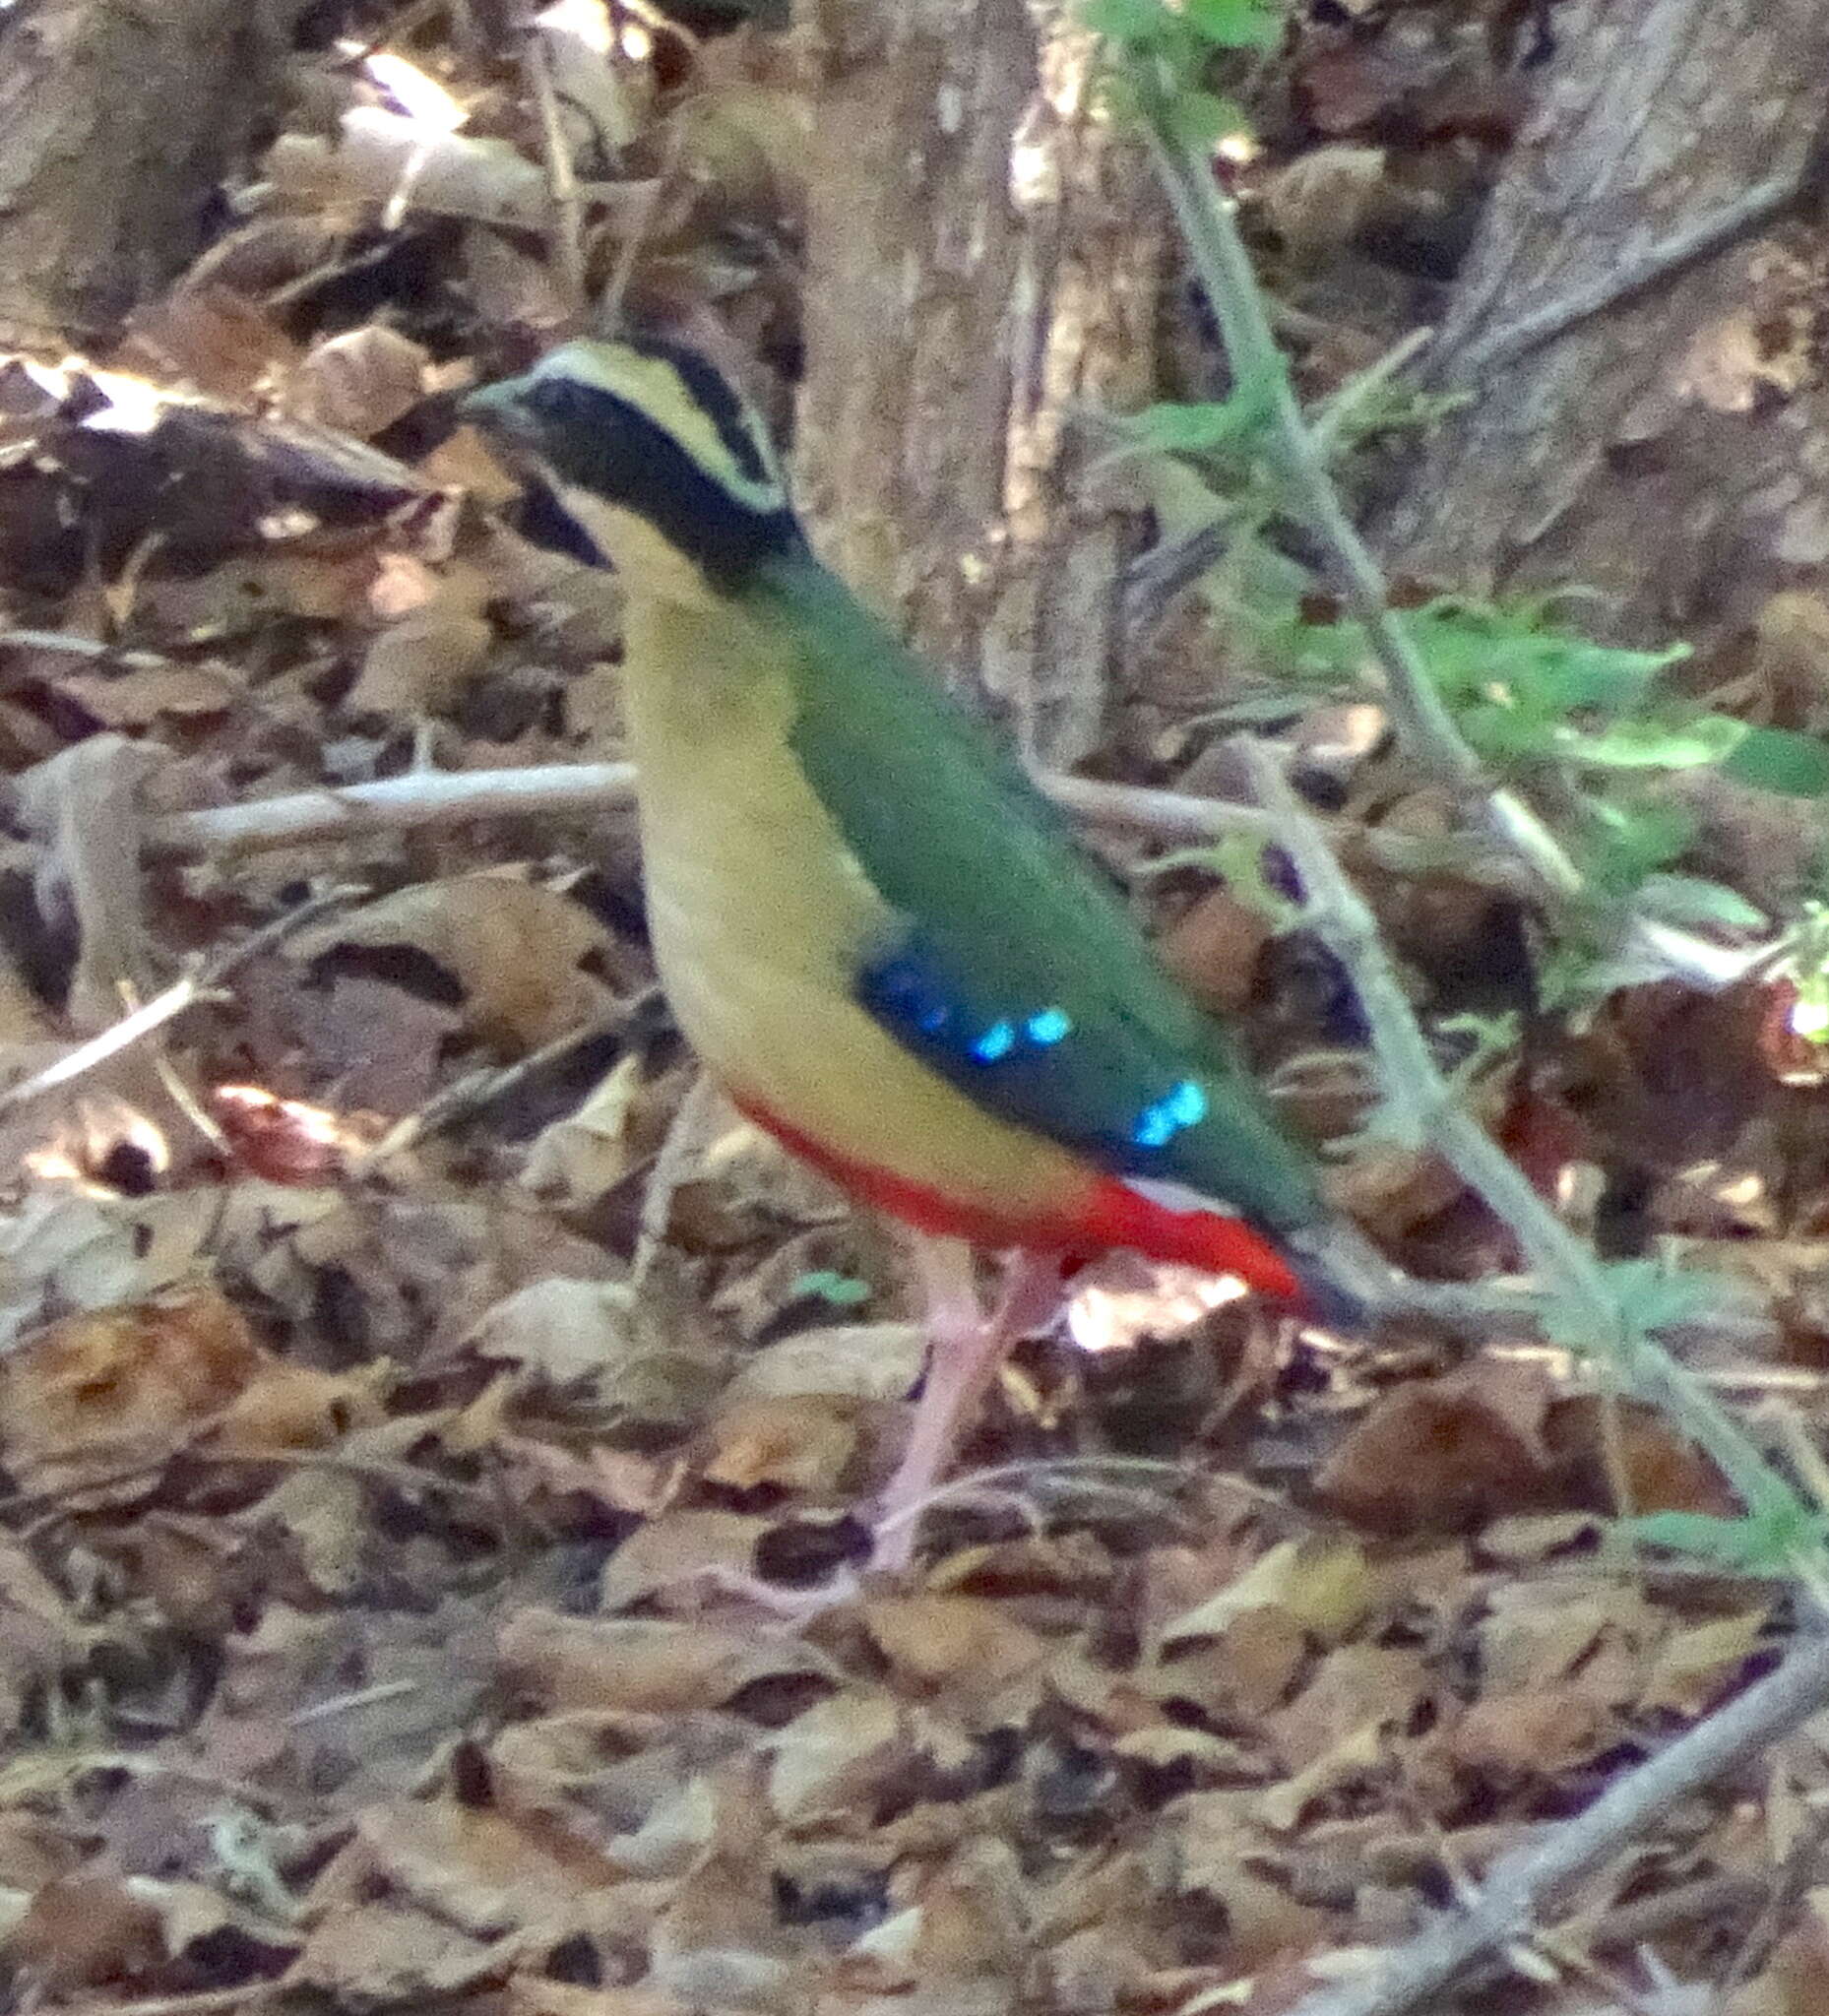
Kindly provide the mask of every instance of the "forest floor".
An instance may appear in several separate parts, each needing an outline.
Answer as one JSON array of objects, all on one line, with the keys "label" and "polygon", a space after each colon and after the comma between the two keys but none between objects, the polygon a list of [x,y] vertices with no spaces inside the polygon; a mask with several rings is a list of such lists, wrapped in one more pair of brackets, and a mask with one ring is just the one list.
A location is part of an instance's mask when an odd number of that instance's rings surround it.
[{"label": "forest floor", "polygon": [[[703,1091],[655,992],[606,638],[556,595],[563,568],[498,519],[515,486],[454,413],[462,390],[569,331],[565,263],[617,249],[547,232],[551,132],[521,69],[422,36],[318,52],[300,109],[208,255],[103,357],[0,368],[0,754],[13,785],[0,902],[0,1127],[19,1176],[0,1230],[0,1952],[21,2005],[179,2016],[250,2006],[502,2009],[509,2016],[988,2016],[1275,2012],[1405,1938],[1773,1663],[1797,1605],[1787,1587],[1633,1558],[1610,1534],[1614,1477],[1645,1510],[1731,1511],[1718,1474],[1647,1409],[1607,1401],[1554,1354],[1504,1338],[1470,1358],[1423,1335],[1338,1338],[1116,1263],[1087,1277],[1067,1330],[1019,1352],[926,1523],[920,1569],[796,1616],[794,1593],[845,1567],[906,1428],[922,1351],[894,1243]],[[1542,1186],[1626,1247],[1668,1235],[1759,1285],[1781,1317],[1772,1350],[1700,1367],[1772,1439],[1816,1448],[1829,1359],[1829,1077],[1770,984],[1706,996],[1627,988],[1584,1031],[1544,1030],[1491,1112]],[[1696,1794],[1557,1901],[1554,1927],[1490,1956],[1480,2006],[1786,2015],[1829,2006],[1829,1723],[1811,1723]],[[1445,233],[1517,118],[1509,15],[1397,9],[1381,37],[1310,25],[1287,65],[1284,162],[1264,198],[1314,315],[1382,273],[1387,342],[1419,311],[1421,220]],[[779,47],[754,31],[676,48],[562,44],[565,112],[629,132],[614,198],[648,206],[623,281],[637,308],[790,360],[793,304],[764,244],[790,245],[798,108]],[[1155,884],[1169,956],[1288,1070],[1339,1050],[1338,1009],[1314,966],[1210,876]],[[1422,1006],[1460,1007],[1453,978],[1529,964],[1514,906],[1447,877],[1374,891]],[[1374,1149],[1350,1178],[1362,1217],[1410,1264],[1472,1278],[1517,1259],[1439,1166]],[[188,971],[182,1011],[70,1077],[60,1061]],[[1129,783],[1183,787],[1202,747],[1190,731],[1155,766],[1113,765]],[[1413,136],[1406,172],[1363,158],[1394,124]],[[1346,772],[1343,817],[1388,803]]]}]

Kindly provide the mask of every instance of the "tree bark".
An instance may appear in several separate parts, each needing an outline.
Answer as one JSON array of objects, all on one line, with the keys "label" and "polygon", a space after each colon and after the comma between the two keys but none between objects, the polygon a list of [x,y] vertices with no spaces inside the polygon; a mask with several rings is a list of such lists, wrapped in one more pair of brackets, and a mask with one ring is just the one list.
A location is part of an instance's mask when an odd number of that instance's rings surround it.
[{"label": "tree bark", "polygon": [[801,0],[818,110],[808,224],[807,363],[799,430],[800,499],[824,552],[964,684],[1012,717],[1029,752],[1055,766],[1077,761],[1098,743],[1110,699],[1126,685],[1120,583],[1148,522],[1120,482],[1097,478],[1079,410],[1139,407],[1153,394],[1158,307],[1167,244],[1165,216],[1139,157],[1091,116],[1093,42],[1059,0]]},{"label": "tree bark", "polygon": [[[1481,377],[1472,406],[1445,425],[1382,528],[1381,546],[1399,571],[1489,589],[1579,582],[1606,592],[1601,619],[1638,636],[1680,628],[1695,638],[1742,624],[1774,589],[1819,574],[1829,558],[1829,408],[1818,380],[1821,234],[1802,214],[1694,263]],[[1558,49],[1533,119],[1512,154],[1433,352],[1435,382],[1453,386],[1458,365],[1519,318],[1616,275],[1652,246],[1774,173],[1802,167],[1823,122],[1822,79],[1829,70],[1829,14],[1812,0],[1584,0],[1555,14]]]},{"label": "tree bark", "polygon": [[133,305],[182,271],[203,241],[208,202],[268,112],[280,63],[305,0],[27,0],[0,16],[0,344],[16,346],[92,341],[111,335]]}]

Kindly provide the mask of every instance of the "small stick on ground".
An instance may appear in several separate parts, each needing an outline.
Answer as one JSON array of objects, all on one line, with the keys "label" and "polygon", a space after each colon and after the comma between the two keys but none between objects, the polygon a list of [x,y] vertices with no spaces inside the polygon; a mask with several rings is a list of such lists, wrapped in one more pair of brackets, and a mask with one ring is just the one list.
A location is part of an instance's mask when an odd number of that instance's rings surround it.
[{"label": "small stick on ground", "polygon": [[1501,1858],[1490,1869],[1473,1909],[1439,1919],[1414,1939],[1391,1953],[1367,1979],[1345,1985],[1325,1988],[1297,2003],[1289,2016],[1406,2016],[1424,2007],[1473,1963],[1531,1933],[1562,1887],[1615,1855],[1688,1795],[1708,1785],[1795,1730],[1829,1702],[1829,1635],[1814,1633],[1797,1643],[1774,1671],[1608,1788],[1589,1807],[1537,1843]]},{"label": "small stick on ground", "polygon": [[421,772],[362,785],[326,788],[156,817],[147,823],[146,846],[157,856],[222,856],[494,818],[589,812],[634,801],[636,775],[632,763],[558,765],[468,773]]},{"label": "small stick on ground", "polygon": [[113,1059],[210,994],[240,965],[276,946],[321,916],[363,894],[359,889],[344,887],[331,890],[302,904],[217,956],[35,1074],[0,1094],[0,1115],[4,1115],[68,1085]]}]

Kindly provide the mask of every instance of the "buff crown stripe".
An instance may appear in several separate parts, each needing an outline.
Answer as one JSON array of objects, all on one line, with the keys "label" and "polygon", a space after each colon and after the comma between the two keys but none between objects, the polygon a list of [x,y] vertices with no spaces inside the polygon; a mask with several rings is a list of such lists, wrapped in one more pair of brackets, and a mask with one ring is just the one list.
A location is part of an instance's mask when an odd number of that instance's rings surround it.
[{"label": "buff crown stripe", "polygon": [[662,427],[679,448],[710,479],[758,514],[787,508],[787,492],[772,446],[758,418],[714,369],[693,354],[665,346],[579,342],[549,353],[529,375],[535,382],[563,376],[599,389]]}]

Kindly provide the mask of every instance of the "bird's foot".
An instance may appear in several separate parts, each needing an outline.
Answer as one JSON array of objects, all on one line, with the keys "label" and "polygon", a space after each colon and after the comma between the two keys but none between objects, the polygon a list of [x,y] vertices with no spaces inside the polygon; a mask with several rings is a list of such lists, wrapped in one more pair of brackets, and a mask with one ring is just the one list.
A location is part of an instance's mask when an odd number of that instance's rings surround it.
[{"label": "bird's foot", "polygon": [[922,1517],[945,1494],[941,1486],[964,1425],[990,1386],[1007,1352],[1020,1338],[1041,1332],[1057,1318],[1065,1302],[1060,1266],[1054,1259],[1021,1253],[1011,1261],[996,1305],[987,1313],[978,1302],[969,1249],[955,1240],[922,1239],[914,1249],[925,1299],[929,1356],[901,1462],[882,1493],[862,1538],[867,1539],[821,1581],[801,1584],[768,1580],[726,1566],[701,1571],[707,1586],[760,1607],[784,1631],[800,1629],[857,1597],[870,1579],[905,1577],[914,1566]]},{"label": "bird's foot", "polygon": [[968,1248],[954,1240],[920,1240],[915,1251],[925,1296],[929,1354],[921,1392],[901,1462],[877,1504],[869,1567],[882,1572],[905,1572],[913,1563],[921,1517],[935,1500],[942,1476],[955,1455],[961,1432],[996,1378],[999,1367],[1018,1339],[1043,1331],[1058,1318],[1066,1298],[1057,1258],[1020,1252],[1010,1260],[997,1302],[987,1314],[979,1305]]}]

